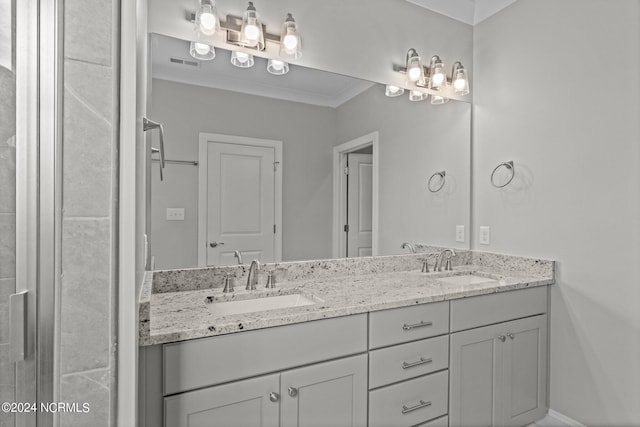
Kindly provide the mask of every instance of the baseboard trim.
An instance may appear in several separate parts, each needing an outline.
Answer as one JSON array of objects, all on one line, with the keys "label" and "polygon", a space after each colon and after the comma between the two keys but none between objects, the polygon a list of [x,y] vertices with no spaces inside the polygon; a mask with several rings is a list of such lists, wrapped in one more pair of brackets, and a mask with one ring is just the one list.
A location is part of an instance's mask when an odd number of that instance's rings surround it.
[{"label": "baseboard trim", "polygon": [[536,421],[535,425],[539,427],[586,427],[585,425],[565,415],[551,409],[550,408],[547,415],[543,419]]}]

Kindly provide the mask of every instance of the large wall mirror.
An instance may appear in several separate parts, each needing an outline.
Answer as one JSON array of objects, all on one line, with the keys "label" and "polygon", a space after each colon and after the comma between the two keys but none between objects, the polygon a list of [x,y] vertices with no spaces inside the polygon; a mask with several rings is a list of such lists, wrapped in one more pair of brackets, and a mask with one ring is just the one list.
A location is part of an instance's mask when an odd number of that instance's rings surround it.
[{"label": "large wall mirror", "polygon": [[[470,103],[452,101],[442,105],[410,101],[407,95],[394,98],[386,97],[383,84],[292,65],[285,76],[268,74],[266,59],[255,57],[254,67],[243,69],[230,64],[231,51],[217,48],[214,61],[197,61],[189,56],[189,41],[151,33],[150,38],[150,84],[147,116],[164,125],[165,165],[162,181],[157,153],[153,155],[149,177],[150,195],[149,222],[151,254],[157,270],[238,263],[238,251],[245,263],[254,258],[269,262],[408,253],[402,242],[433,247],[468,248],[470,213]],[[459,229],[464,226],[464,238],[460,240]]]}]

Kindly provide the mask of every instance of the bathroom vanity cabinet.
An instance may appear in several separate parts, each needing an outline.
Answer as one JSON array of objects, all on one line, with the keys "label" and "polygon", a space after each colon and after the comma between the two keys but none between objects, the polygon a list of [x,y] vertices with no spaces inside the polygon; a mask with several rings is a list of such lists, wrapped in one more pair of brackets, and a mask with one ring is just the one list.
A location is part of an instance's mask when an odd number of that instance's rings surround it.
[{"label": "bathroom vanity cabinet", "polygon": [[546,411],[547,341],[547,285],[533,288],[410,306],[142,348],[141,426],[321,426],[460,426],[471,425],[522,426],[544,417]]}]

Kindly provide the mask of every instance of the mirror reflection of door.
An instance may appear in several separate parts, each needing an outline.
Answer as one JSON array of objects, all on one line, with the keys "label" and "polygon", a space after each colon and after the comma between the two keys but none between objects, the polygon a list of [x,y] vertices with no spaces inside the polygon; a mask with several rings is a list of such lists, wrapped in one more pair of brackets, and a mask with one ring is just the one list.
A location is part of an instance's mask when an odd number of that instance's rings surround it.
[{"label": "mirror reflection of door", "polygon": [[262,262],[278,262],[277,237],[281,231],[277,225],[276,215],[281,201],[280,192],[276,191],[276,176],[281,165],[274,146],[253,145],[249,139],[243,143],[232,143],[221,141],[217,138],[208,138],[205,149],[207,160],[205,164],[206,181],[203,183],[206,190],[201,193],[200,205],[206,207],[206,212],[200,211],[205,217],[206,227],[206,240],[205,244],[206,266],[237,264],[239,260],[235,255],[236,251],[240,251],[244,264],[256,259]]},{"label": "mirror reflection of door", "polygon": [[[373,158],[372,154],[363,154],[359,152],[347,153],[347,204],[347,246],[346,251],[347,257],[372,256],[372,200]],[[366,147],[363,151],[370,151],[372,147]]]}]

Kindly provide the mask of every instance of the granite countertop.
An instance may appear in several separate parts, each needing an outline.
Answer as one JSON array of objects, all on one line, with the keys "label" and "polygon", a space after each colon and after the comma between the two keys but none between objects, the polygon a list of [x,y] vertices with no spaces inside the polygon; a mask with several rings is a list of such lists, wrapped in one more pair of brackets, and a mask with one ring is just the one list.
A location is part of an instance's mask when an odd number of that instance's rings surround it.
[{"label": "granite countertop", "polygon": [[[470,255],[464,261],[464,265],[455,265],[452,272],[422,273],[418,270],[394,271],[340,275],[325,277],[299,277],[278,284],[276,289],[259,288],[255,291],[245,291],[245,281],[238,280],[235,293],[223,293],[221,288],[197,289],[168,292],[153,292],[153,277],[148,277],[144,284],[140,300],[140,345],[151,345],[226,334],[269,327],[420,304],[554,284],[554,262],[514,257],[515,262],[505,262],[505,256],[482,253],[482,257]],[[216,303],[288,294],[300,294],[314,301],[312,305],[223,316],[215,315],[210,308]],[[460,285],[437,280],[444,277],[472,273],[494,279],[483,283]],[[261,279],[259,286],[265,286]]]}]

